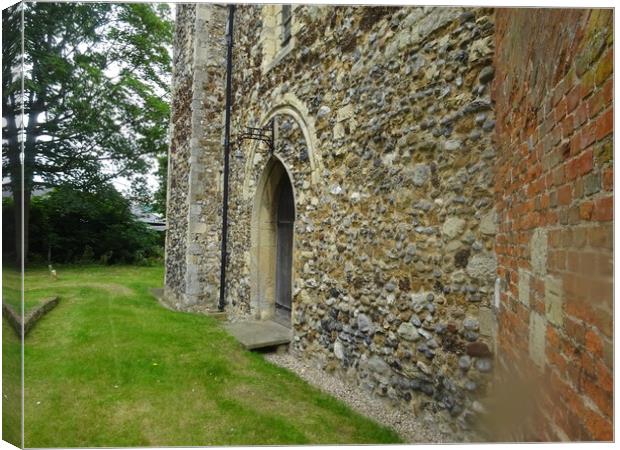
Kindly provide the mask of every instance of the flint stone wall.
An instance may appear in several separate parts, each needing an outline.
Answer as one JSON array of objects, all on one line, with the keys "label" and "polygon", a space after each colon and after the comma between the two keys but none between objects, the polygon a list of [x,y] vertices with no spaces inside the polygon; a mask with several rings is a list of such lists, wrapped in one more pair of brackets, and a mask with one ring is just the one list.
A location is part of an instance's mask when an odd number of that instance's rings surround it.
[{"label": "flint stone wall", "polygon": [[174,40],[174,48],[172,82],[172,98],[170,132],[171,138],[168,157],[167,210],[167,224],[165,253],[165,285],[168,297],[175,302],[179,301],[185,289],[188,202],[189,146],[191,135],[191,101],[193,90],[193,73],[194,69],[193,58],[195,11],[194,5],[178,5],[176,12],[177,25]]},{"label": "flint stone wall", "polygon": [[[494,116],[488,87],[493,75],[493,14],[485,9],[430,8],[293,7],[295,47],[277,64],[263,74],[259,36],[263,18],[260,6],[237,7],[235,33],[233,131],[237,133],[245,126],[262,126],[269,113],[281,105],[293,105],[306,119],[302,125],[288,113],[277,114],[276,153],[292,176],[296,202],[293,317],[294,341],[291,348],[301,357],[313,359],[324,368],[341,372],[370,392],[415,409],[440,409],[466,427],[473,400],[483,394],[492,366],[494,323],[492,302],[496,265],[493,243],[497,223],[493,209]],[[237,316],[255,316],[251,306],[251,216],[258,179],[271,156],[267,146],[244,141],[237,149],[231,165],[229,275],[226,288],[229,312]],[[303,133],[311,128],[317,141],[309,144]]]},{"label": "flint stone wall", "polygon": [[167,220],[165,300],[174,309],[209,311],[216,309],[219,293],[223,155],[222,150],[222,131],[224,120],[224,85],[226,66],[224,33],[227,14],[225,6],[213,5],[179,4],[177,10],[172,94],[171,142],[169,157]]},{"label": "flint stone wall", "polygon": [[[294,5],[291,41],[274,55],[262,45],[274,45],[281,18],[270,16],[259,6],[238,6],[234,30],[233,93],[226,312],[232,320],[262,317],[256,284],[258,266],[254,253],[257,208],[273,208],[273,203],[257,201],[265,169],[282,162],[293,183],[296,210],[293,263],[292,351],[348,378],[369,392],[416,411],[438,411],[463,430],[479,412],[496,363],[509,374],[521,373],[526,380],[547,378],[540,396],[523,395],[509,382],[507,400],[486,414],[503,428],[520,425],[527,416],[533,424],[524,434],[498,438],[534,440],[541,439],[603,440],[612,438],[613,348],[611,319],[613,186],[613,40],[610,10],[493,10],[473,8],[334,7]],[[214,309],[219,285],[221,226],[226,7],[215,5],[178,5],[174,64],[166,257],[166,300],[178,310]],[[275,156],[263,145],[240,139],[245,126],[261,127],[276,120]],[[530,414],[532,403],[540,403],[540,414]]]}]

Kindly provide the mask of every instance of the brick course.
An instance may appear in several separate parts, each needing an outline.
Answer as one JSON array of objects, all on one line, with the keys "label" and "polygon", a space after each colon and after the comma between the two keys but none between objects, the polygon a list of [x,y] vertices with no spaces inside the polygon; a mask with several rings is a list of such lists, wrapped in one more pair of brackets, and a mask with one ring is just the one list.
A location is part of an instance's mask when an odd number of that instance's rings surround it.
[{"label": "brick course", "polygon": [[[496,206],[501,222],[495,248],[499,263],[498,272],[506,281],[499,316],[499,358],[507,374],[518,366],[521,373],[540,373],[546,394],[538,405],[544,418],[539,428],[526,431],[528,439],[612,440],[612,360],[604,356],[606,348],[612,349],[613,158],[611,153],[613,130],[613,69],[612,12],[608,10],[534,10],[503,9],[496,12],[496,48],[493,96],[496,103],[496,140],[498,147],[496,170]],[[546,277],[531,270],[532,261],[528,246],[536,230],[548,230],[548,255],[545,267]],[[536,336],[529,328],[531,315],[546,314],[545,339],[528,345],[528,337]],[[529,275],[533,294],[529,305],[519,302],[519,273]],[[539,357],[534,344],[545,345],[545,361],[540,369],[533,368],[531,361]],[[555,298],[559,287],[561,298]]]}]

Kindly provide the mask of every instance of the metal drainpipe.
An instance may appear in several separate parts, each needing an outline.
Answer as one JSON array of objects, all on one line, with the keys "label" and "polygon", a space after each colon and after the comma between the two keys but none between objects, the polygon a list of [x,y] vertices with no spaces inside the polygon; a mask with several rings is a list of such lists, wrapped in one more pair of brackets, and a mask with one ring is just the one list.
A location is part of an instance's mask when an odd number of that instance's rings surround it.
[{"label": "metal drainpipe", "polygon": [[221,254],[220,291],[218,307],[218,311],[223,311],[225,303],[225,288],[226,274],[227,252],[228,211],[228,198],[229,188],[228,184],[229,172],[230,138],[230,123],[232,96],[232,58],[233,36],[233,24],[235,5],[229,3],[228,8],[227,35],[226,33],[227,52],[226,91],[225,120],[224,151],[223,206]]}]

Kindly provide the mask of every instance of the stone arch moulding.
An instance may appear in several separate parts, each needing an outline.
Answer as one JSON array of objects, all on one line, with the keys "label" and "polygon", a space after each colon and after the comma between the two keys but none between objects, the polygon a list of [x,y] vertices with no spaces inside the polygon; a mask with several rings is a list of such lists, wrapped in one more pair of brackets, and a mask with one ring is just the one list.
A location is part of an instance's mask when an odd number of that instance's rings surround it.
[{"label": "stone arch moulding", "polygon": [[[261,117],[260,126],[264,127],[268,124],[269,120],[278,115],[288,115],[292,117],[298,125],[304,137],[308,150],[308,154],[311,170],[311,183],[316,185],[319,183],[323,166],[314,124],[314,119],[309,115],[307,107],[298,97],[291,93],[287,93],[281,96],[277,96],[273,102],[274,106],[265,114]],[[254,159],[258,143],[254,143],[250,149],[250,153],[246,161],[244,181],[244,197],[251,195],[248,184],[251,176],[254,163]]]},{"label": "stone arch moulding", "polygon": [[[277,188],[283,177],[287,177],[291,185],[293,197],[293,215],[297,217],[297,198],[294,185],[294,179],[289,169],[279,156],[273,154],[266,164],[259,178],[255,193],[252,207],[251,228],[250,271],[250,305],[251,313],[258,319],[266,320],[272,319],[275,313],[276,241]],[[291,279],[292,286],[294,286],[295,272],[295,235],[293,231]]]}]

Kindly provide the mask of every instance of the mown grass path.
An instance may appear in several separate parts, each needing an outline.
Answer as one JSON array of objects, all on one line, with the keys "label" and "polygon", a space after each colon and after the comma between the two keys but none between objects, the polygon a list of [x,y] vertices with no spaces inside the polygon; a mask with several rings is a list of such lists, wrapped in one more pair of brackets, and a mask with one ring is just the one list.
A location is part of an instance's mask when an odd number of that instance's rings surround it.
[{"label": "mown grass path", "polygon": [[[28,273],[26,297],[61,296],[60,304],[40,321],[25,339],[25,444],[29,447],[298,444],[388,443],[401,441],[394,432],[355,413],[342,403],[310,386],[293,374],[264,360],[262,356],[245,351],[221,329],[221,324],[209,317],[165,310],[148,294],[148,288],[162,286],[163,268],[90,266],[58,269],[59,281],[50,280],[47,269]],[[6,330],[3,334],[5,351],[19,344]]]}]

